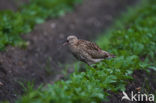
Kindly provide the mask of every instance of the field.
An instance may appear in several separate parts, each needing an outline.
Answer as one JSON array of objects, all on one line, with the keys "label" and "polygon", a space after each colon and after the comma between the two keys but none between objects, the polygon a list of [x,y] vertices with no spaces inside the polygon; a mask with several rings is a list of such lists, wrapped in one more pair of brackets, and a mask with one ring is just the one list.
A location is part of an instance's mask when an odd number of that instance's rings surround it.
[{"label": "field", "polygon": [[[99,0],[100,1],[92,0],[93,1],[86,0],[82,1],[78,0],[47,0],[43,2],[42,0],[34,0],[27,3],[19,4],[17,9],[12,9],[15,11],[5,10],[0,11],[0,50],[1,48],[0,57],[0,100],[5,103],[9,102],[14,103],[83,103],[136,103],[136,101],[125,100],[121,101],[123,91],[125,91],[129,96],[132,91],[139,94],[143,93],[156,95],[156,79],[155,81],[156,73],[156,17],[156,1],[152,0],[134,1],[128,0],[124,1],[118,0],[118,2],[114,0],[107,1]],[[61,46],[68,34],[75,34],[80,38],[94,41],[103,49],[115,55],[115,58],[107,59],[100,62],[91,67],[81,62],[77,62],[68,51],[66,47],[62,48]],[[150,103],[148,102],[154,103],[154,100],[150,101],[150,99],[146,100],[144,97],[144,102]],[[125,9],[127,4],[132,5],[127,9]]]}]

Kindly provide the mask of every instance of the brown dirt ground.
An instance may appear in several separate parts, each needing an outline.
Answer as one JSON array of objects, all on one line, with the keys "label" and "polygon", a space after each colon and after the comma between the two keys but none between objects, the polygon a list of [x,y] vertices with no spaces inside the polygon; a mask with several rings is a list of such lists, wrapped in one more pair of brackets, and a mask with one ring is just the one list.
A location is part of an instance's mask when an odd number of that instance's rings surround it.
[{"label": "brown dirt ground", "polygon": [[[71,63],[74,59],[68,52],[66,48],[61,47],[61,45],[65,39],[67,35],[72,34],[79,36],[81,38],[90,40],[93,39],[100,33],[109,26],[112,22],[121,12],[121,11],[125,10],[126,6],[134,4],[138,0],[84,0],[83,4],[76,6],[74,12],[68,14],[57,19],[48,20],[44,23],[36,26],[32,32],[27,35],[23,35],[23,37],[30,45],[25,49],[14,47],[8,46],[5,52],[0,52],[0,82],[4,85],[0,85],[0,101],[4,100],[8,100],[11,102],[13,102],[15,98],[23,92],[22,88],[19,84],[19,81],[31,81],[33,80],[36,85],[42,83],[44,83],[55,80],[57,76],[62,69],[59,64]],[[17,10],[17,7],[19,4],[14,3],[10,0],[0,0],[0,10],[7,9]],[[121,103],[119,102],[110,102],[113,103]],[[27,0],[22,1],[27,2]]]},{"label": "brown dirt ground", "polygon": [[29,0],[0,0],[0,10],[14,10],[12,11],[18,10],[19,6],[23,4],[24,3],[28,3]]}]

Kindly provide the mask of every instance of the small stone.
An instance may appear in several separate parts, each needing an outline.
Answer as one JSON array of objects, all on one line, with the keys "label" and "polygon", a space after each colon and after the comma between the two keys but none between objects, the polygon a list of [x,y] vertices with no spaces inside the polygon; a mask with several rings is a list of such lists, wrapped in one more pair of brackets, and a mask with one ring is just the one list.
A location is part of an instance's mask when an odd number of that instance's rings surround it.
[{"label": "small stone", "polygon": [[1,81],[0,84],[0,86],[3,86],[4,85]]},{"label": "small stone", "polygon": [[53,30],[56,26],[56,23],[53,23],[50,25]]},{"label": "small stone", "polygon": [[137,91],[140,91],[141,89],[141,87],[136,88]]}]

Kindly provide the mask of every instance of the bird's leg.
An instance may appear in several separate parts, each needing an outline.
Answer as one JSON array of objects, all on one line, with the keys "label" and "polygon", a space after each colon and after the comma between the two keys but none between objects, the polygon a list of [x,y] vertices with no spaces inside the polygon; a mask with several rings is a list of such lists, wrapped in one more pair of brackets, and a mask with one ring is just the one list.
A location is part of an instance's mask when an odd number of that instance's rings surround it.
[{"label": "bird's leg", "polygon": [[96,65],[95,64],[91,62],[87,62],[88,66],[93,67],[91,68],[96,68]]},{"label": "bird's leg", "polygon": [[89,65],[87,66],[91,66],[93,64],[90,62],[85,62]]},{"label": "bird's leg", "polygon": [[92,64],[91,67],[93,68],[97,68],[97,65]]}]

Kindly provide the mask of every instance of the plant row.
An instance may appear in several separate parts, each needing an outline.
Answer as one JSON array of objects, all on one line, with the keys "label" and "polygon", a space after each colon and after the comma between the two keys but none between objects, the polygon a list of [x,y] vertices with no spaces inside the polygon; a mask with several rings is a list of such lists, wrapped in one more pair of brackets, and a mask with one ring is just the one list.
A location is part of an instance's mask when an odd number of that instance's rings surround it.
[{"label": "plant row", "polygon": [[20,35],[23,34],[30,32],[36,24],[42,23],[48,18],[52,18],[60,16],[64,14],[65,12],[70,11],[72,10],[74,5],[82,0],[30,0],[29,3],[30,4],[25,4],[20,7],[16,12],[10,10],[0,11],[0,50],[4,50],[7,45],[17,46],[24,47],[28,44],[22,40]]}]

